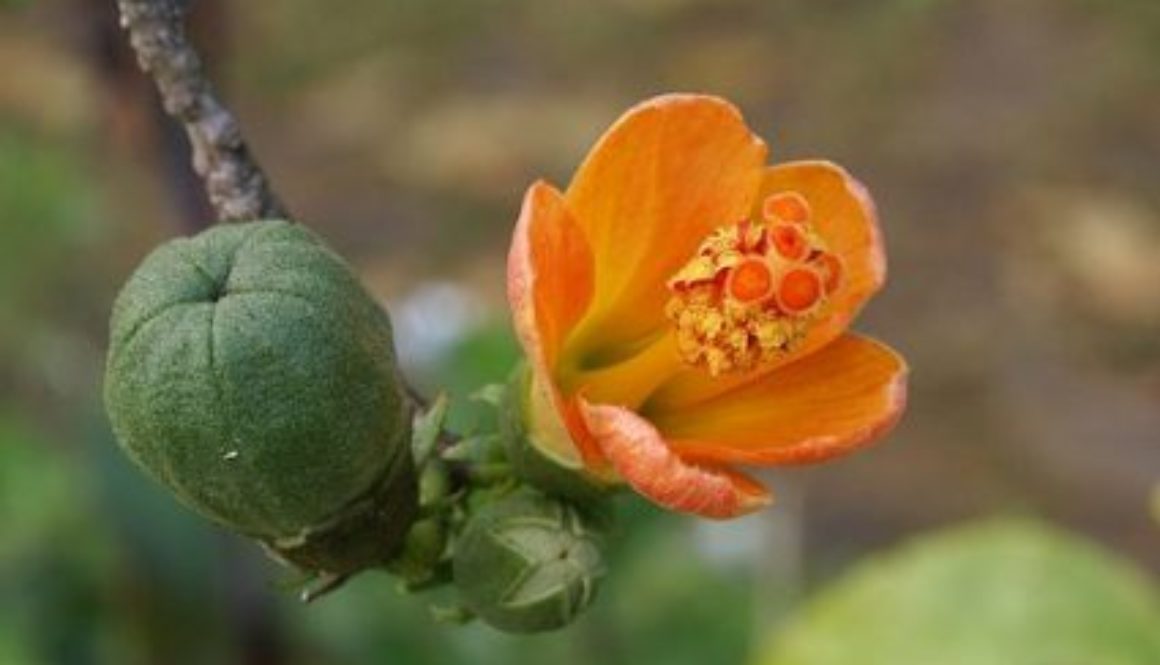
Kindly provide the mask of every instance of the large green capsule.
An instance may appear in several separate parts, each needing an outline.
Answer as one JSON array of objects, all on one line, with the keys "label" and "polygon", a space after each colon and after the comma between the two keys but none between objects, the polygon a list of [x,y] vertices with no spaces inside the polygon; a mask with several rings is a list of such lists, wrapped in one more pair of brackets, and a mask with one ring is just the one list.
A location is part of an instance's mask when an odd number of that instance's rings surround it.
[{"label": "large green capsule", "polygon": [[194,238],[171,240],[150,254],[122,290],[113,308],[104,398],[119,443],[134,460],[194,510],[234,530],[257,539],[280,556],[308,570],[347,574],[386,561],[399,545],[416,512],[416,485],[410,451],[410,413],[397,381],[390,324],[384,312],[370,298],[346,263],[303,227],[281,220],[212,227]]}]

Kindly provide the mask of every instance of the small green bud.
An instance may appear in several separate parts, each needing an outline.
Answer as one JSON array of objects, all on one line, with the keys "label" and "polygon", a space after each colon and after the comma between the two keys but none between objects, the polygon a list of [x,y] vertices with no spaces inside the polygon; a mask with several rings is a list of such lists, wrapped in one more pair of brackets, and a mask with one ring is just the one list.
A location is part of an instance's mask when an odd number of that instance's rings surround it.
[{"label": "small green bud", "polygon": [[388,572],[398,577],[407,585],[420,585],[434,577],[445,552],[447,540],[447,527],[443,520],[437,517],[431,517],[415,522],[407,533],[402,546],[393,558],[383,566]]},{"label": "small green bud", "polygon": [[397,549],[416,514],[416,483],[410,452],[410,414],[397,383],[390,323],[344,261],[305,228],[282,220],[216,226],[193,238],[172,240],[150,254],[124,287],[113,308],[104,398],[118,441],[129,456],[191,508],[225,526],[263,542],[274,554],[308,570],[345,574],[384,562]]},{"label": "small green bud", "polygon": [[443,462],[437,459],[430,459],[423,468],[419,478],[418,494],[420,506],[425,508],[433,506],[446,498],[451,489],[451,484],[447,467]]},{"label": "small green bud", "polygon": [[604,524],[593,516],[568,503],[530,489],[524,489],[482,508],[470,519],[455,547],[453,575],[465,606],[495,628],[509,632],[526,633],[556,629],[571,623],[593,600],[605,571],[602,552]]}]

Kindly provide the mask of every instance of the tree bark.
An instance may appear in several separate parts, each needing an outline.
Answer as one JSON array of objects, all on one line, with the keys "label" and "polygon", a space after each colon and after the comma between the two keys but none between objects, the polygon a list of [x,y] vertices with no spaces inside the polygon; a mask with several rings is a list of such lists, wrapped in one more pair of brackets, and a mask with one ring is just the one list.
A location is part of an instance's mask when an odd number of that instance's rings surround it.
[{"label": "tree bark", "polygon": [[117,0],[121,25],[129,34],[129,39],[141,67],[156,83],[166,112],[182,123],[190,142],[194,170],[202,179],[209,199],[219,221],[238,221],[275,218],[288,219],[289,213],[271,187],[265,174],[248,149],[236,119],[220,100],[205,75],[200,58],[188,40],[183,26],[186,2],[179,0]]}]

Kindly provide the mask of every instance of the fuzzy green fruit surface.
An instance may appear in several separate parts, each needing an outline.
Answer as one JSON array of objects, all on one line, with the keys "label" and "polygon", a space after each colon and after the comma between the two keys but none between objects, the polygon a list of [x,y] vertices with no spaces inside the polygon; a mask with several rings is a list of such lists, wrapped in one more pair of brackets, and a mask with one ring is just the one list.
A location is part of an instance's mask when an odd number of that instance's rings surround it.
[{"label": "fuzzy green fruit surface", "polygon": [[216,226],[195,237],[172,240],[150,254],[126,284],[113,307],[104,401],[119,443],[136,462],[196,511],[234,530],[259,540],[281,557],[307,569],[344,573],[381,563],[396,549],[417,511],[415,481],[409,446],[411,416],[397,384],[391,329],[385,313],[370,298],[346,263],[303,227],[282,220]]}]

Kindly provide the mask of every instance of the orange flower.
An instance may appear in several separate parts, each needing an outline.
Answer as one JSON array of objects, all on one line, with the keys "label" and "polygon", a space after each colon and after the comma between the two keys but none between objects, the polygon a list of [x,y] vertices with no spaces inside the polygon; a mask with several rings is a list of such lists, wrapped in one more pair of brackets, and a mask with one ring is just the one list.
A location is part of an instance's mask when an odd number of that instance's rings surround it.
[{"label": "orange flower", "polygon": [[718,518],[741,515],[772,502],[765,486],[732,468],[734,464],[773,465],[816,462],[849,452],[883,435],[899,419],[905,403],[907,368],[902,358],[884,344],[845,331],[858,310],[884,283],[885,259],[872,201],[863,187],[841,168],[823,160],[765,166],[767,146],[748,129],[738,111],[725,100],[701,95],[667,95],[648,100],[626,113],[596,144],[563,194],[542,180],[526,193],[508,261],[508,290],[516,328],[529,361],[531,376],[524,414],[531,444],[556,462],[607,482],[624,481],[649,499],[669,509]]}]

